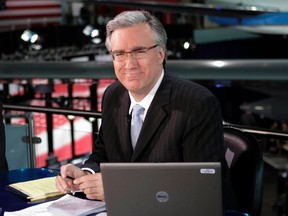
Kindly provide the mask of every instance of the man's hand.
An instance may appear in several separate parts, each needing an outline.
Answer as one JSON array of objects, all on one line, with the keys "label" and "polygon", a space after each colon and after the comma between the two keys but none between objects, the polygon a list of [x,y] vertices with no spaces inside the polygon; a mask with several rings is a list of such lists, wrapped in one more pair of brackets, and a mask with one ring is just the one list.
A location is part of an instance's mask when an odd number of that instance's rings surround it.
[{"label": "man's hand", "polygon": [[69,193],[80,189],[78,185],[73,183],[74,180],[73,179],[80,177],[87,174],[83,171],[83,170],[76,166],[71,164],[67,164],[67,165],[62,166],[60,170],[60,176],[59,174],[56,178],[56,188],[61,192],[65,193]]},{"label": "man's hand", "polygon": [[89,199],[104,200],[104,192],[101,173],[96,173],[94,174],[86,175],[75,179],[73,182],[74,184],[78,185],[78,189],[82,190],[86,195],[87,198]]}]

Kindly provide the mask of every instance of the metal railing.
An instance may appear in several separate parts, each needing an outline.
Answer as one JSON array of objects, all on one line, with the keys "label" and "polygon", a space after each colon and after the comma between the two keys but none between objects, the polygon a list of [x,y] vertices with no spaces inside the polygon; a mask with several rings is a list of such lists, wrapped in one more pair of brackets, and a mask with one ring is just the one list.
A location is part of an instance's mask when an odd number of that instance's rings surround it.
[{"label": "metal railing", "polygon": [[[3,108],[5,111],[8,110],[23,111],[27,114],[19,116],[26,118],[27,122],[28,134],[27,138],[25,138],[25,142],[28,143],[29,147],[29,166],[30,168],[34,168],[36,167],[35,152],[35,144],[39,142],[39,138],[35,137],[34,130],[34,124],[33,113],[36,112],[54,114],[70,115],[77,116],[86,117],[101,118],[101,112],[94,111],[96,112],[81,110],[52,108],[37,106],[21,105],[3,104]],[[50,156],[48,157],[52,158],[54,154],[53,143],[48,143],[48,148]],[[12,117],[13,116],[7,115],[6,114],[6,118]],[[48,135],[52,133],[52,131],[47,131]],[[74,146],[72,146],[72,152],[74,152]],[[55,162],[55,159],[52,160]],[[52,127],[48,127],[46,128],[50,128]],[[50,165],[52,164],[47,164]]]},{"label": "metal railing", "polygon": [[[55,114],[71,115],[85,117],[93,117],[97,119],[102,118],[102,113],[98,111],[90,111],[70,109],[63,109],[37,106],[21,105],[3,104],[3,110],[12,110],[23,111],[27,112],[26,115],[28,126],[28,137],[26,140],[29,145],[30,161],[30,167],[33,168],[36,166],[35,161],[35,155],[34,144],[37,143],[37,137],[34,137],[34,131],[33,112],[37,112]],[[232,124],[226,122],[222,122],[224,127],[228,127],[235,128],[248,133],[257,134],[262,136],[275,137],[282,139],[288,139],[288,132],[278,130],[274,130],[256,127],[251,127],[242,125]],[[48,142],[49,146],[49,153],[53,155],[53,143],[51,146]],[[52,131],[49,132],[52,133]]]}]

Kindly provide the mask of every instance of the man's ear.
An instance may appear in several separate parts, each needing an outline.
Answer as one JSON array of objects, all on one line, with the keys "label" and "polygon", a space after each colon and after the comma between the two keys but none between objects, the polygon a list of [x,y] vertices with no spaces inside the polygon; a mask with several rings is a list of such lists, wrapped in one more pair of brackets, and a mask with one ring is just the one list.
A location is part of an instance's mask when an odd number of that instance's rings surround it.
[{"label": "man's ear", "polygon": [[159,63],[162,64],[163,64],[164,61],[166,56],[166,49],[165,49],[161,47],[160,48],[158,51],[158,55]]}]

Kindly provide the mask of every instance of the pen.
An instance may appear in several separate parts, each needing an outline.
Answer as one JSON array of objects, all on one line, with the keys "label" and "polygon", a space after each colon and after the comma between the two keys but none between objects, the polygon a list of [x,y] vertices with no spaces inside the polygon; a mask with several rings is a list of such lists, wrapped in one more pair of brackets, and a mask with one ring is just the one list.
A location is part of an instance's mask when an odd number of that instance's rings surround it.
[{"label": "pen", "polygon": [[[60,169],[48,169],[49,172],[54,174],[59,175],[61,176]],[[69,176],[67,176],[65,177],[71,180],[74,180],[74,178]]]},{"label": "pen", "polygon": [[[54,174],[59,175],[61,176],[60,169],[48,169],[48,171]],[[79,192],[83,192],[83,190],[77,190],[73,191],[69,191],[74,195],[75,195],[75,193]],[[69,176],[67,176],[65,177],[71,180],[74,180],[74,178]]]}]

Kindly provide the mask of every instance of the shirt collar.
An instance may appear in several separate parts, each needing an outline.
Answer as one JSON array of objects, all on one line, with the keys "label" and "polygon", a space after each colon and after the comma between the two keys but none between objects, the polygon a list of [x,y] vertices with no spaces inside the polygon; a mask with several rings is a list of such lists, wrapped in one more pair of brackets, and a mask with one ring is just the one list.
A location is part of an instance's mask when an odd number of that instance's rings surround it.
[{"label": "shirt collar", "polygon": [[164,71],[163,69],[159,78],[152,89],[151,90],[145,97],[142,101],[138,102],[133,98],[130,92],[129,91],[129,95],[131,102],[129,110],[129,114],[131,114],[133,106],[136,104],[138,104],[142,106],[145,110],[144,113],[144,117],[142,118],[145,118],[147,111],[158,89],[163,79],[164,75]]}]

